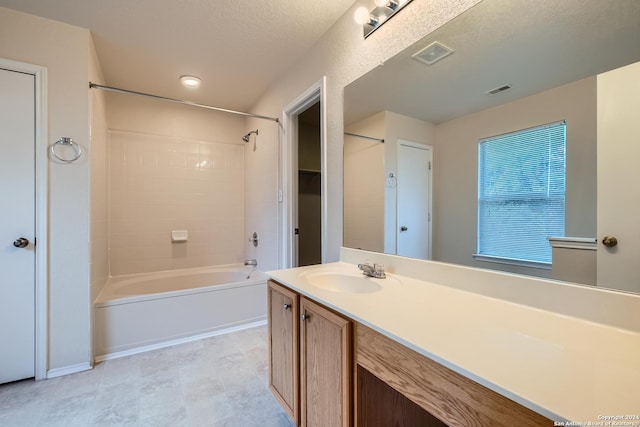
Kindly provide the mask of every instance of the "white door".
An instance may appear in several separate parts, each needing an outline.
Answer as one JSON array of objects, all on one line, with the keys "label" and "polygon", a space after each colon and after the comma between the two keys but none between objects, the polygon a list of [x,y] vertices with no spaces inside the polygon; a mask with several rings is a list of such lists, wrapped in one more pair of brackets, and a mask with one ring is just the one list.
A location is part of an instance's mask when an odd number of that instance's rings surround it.
[{"label": "white door", "polygon": [[[0,192],[4,203],[0,211],[0,383],[33,377],[35,372],[35,252],[34,248],[35,216],[35,75],[0,69],[0,146],[2,154],[0,158]],[[20,237],[28,240],[25,247],[17,247]]]},{"label": "white door", "polygon": [[423,259],[431,259],[431,228],[430,221],[431,199],[431,147],[405,141],[398,141],[397,199],[397,228],[396,233],[397,255]]},{"label": "white door", "polygon": [[[597,79],[598,121],[597,125],[598,159],[597,173],[598,179],[597,191],[598,197],[597,222],[598,247],[597,252],[597,285],[640,293],[640,167],[638,163],[640,156],[640,121],[638,115],[640,108],[640,62],[599,75]],[[605,236],[617,237],[617,245],[609,248],[604,246],[602,242]]]}]

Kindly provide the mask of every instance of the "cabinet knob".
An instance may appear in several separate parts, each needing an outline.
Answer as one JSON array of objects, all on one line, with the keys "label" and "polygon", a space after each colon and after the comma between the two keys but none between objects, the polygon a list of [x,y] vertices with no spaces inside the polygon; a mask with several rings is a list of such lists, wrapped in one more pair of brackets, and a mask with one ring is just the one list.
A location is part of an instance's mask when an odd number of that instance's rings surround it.
[{"label": "cabinet knob", "polygon": [[284,305],[284,309],[286,310],[291,308],[291,304],[285,303]]},{"label": "cabinet knob", "polygon": [[310,314],[304,313],[301,315],[301,319],[304,321],[310,318],[311,316]]}]

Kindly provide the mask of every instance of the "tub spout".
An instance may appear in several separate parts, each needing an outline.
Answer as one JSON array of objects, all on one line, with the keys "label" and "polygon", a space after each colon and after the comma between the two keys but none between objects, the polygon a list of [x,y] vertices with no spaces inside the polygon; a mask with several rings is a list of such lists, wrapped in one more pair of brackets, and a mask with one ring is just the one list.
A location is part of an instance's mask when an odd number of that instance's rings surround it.
[{"label": "tub spout", "polygon": [[257,266],[257,260],[255,259],[247,259],[244,261],[244,265],[247,266]]},{"label": "tub spout", "polygon": [[246,280],[250,279],[252,274],[258,269],[255,267],[253,267],[247,275]]}]

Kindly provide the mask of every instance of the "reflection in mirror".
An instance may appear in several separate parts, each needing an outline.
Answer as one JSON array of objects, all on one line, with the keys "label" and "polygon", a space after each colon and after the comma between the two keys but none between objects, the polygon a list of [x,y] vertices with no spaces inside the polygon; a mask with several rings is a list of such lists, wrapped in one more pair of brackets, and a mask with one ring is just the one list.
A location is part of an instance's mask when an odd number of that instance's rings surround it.
[{"label": "reflection in mirror", "polygon": [[[562,2],[513,0],[485,0],[345,88],[344,185],[344,246],[558,279],[593,285],[602,283],[596,267],[607,249],[595,243],[602,232],[598,216],[597,188],[599,184],[597,154],[603,143],[597,139],[599,74],[640,61],[640,2],[633,0],[606,2],[599,0],[567,0]],[[564,209],[564,232],[549,236],[559,247],[553,249],[552,262],[530,262],[520,259],[476,257],[478,250],[478,142],[487,138],[557,122],[566,122],[566,155]],[[430,154],[421,161],[428,174],[418,179],[410,178],[412,166],[406,166],[405,158],[415,159],[420,156],[402,154],[405,145],[421,146]],[[419,217],[422,224],[417,241],[428,245],[428,252],[403,252],[403,239],[417,227],[407,225],[405,215]],[[411,57],[436,41],[454,51],[430,66]],[[415,199],[427,198],[428,213],[419,215],[417,206],[401,202],[409,191],[416,192]],[[625,285],[618,288],[640,292],[640,288]],[[358,135],[381,139],[385,142],[362,138]]]}]

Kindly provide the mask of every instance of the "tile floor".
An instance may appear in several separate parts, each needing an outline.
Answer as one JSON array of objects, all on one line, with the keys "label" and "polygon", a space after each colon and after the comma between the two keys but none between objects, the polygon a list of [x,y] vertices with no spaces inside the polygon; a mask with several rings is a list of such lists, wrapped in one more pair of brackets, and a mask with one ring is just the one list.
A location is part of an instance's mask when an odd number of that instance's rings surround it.
[{"label": "tile floor", "polygon": [[263,326],[100,363],[93,370],[40,382],[29,380],[0,385],[0,427],[150,426],[172,426],[294,427],[267,388],[268,368],[267,329]]}]

